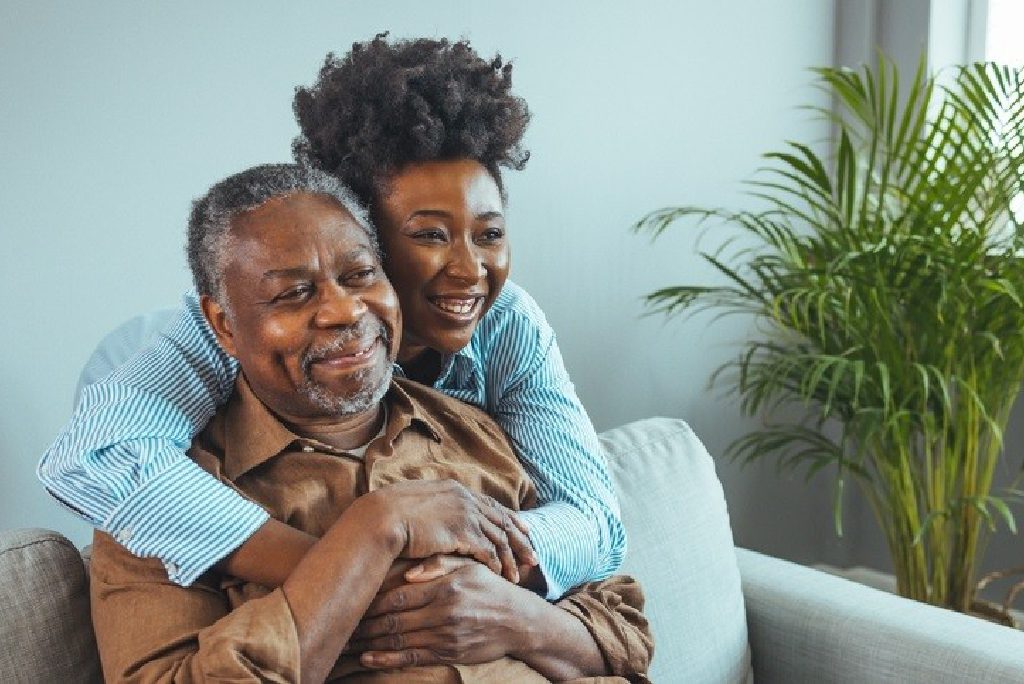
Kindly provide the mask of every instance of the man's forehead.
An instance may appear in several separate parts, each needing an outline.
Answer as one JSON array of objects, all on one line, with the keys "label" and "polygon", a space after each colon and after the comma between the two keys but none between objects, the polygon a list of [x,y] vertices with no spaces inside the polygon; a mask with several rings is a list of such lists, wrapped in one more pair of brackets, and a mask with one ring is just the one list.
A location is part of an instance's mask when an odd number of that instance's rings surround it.
[{"label": "man's forehead", "polygon": [[301,246],[303,242],[311,244],[319,240],[340,241],[369,247],[374,243],[368,230],[355,219],[349,211],[332,198],[307,194],[274,198],[247,212],[240,214],[232,221],[231,232],[235,238],[275,244],[275,248],[288,244]]},{"label": "man's forehead", "polygon": [[366,230],[339,204],[330,198],[289,196],[268,201],[259,207],[236,218],[232,225],[230,242],[226,253],[227,262],[240,273],[247,273],[247,278],[257,277],[262,279],[267,272],[279,277],[291,270],[295,276],[300,270],[304,272],[368,257],[377,260],[377,250]]}]

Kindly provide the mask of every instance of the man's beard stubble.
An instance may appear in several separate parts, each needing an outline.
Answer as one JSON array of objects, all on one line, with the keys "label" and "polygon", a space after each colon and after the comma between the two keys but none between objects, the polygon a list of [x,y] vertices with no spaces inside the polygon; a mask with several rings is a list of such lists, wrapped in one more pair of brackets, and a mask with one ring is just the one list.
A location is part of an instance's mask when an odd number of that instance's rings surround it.
[{"label": "man's beard stubble", "polygon": [[[298,388],[312,404],[326,412],[338,415],[349,415],[363,412],[378,404],[383,398],[389,388],[393,373],[393,365],[385,359],[384,368],[373,366],[353,372],[353,379],[358,382],[360,389],[350,396],[340,396],[315,380],[309,372],[313,363],[330,355],[354,340],[371,338],[378,339],[386,351],[390,348],[390,333],[379,319],[367,316],[357,324],[339,330],[336,338],[329,343],[310,348],[303,356],[301,363],[303,382]],[[374,383],[374,376],[380,372],[380,380]]]}]

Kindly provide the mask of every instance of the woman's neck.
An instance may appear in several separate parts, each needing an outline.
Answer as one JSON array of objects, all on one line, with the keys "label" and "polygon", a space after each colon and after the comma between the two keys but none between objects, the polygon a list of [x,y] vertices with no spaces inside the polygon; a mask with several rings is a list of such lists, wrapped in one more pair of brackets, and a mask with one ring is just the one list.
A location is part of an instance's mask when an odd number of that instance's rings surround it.
[{"label": "woman's neck", "polygon": [[399,355],[399,362],[406,377],[425,385],[432,386],[439,376],[443,367],[444,358],[439,352],[426,347],[422,347],[409,353]]}]

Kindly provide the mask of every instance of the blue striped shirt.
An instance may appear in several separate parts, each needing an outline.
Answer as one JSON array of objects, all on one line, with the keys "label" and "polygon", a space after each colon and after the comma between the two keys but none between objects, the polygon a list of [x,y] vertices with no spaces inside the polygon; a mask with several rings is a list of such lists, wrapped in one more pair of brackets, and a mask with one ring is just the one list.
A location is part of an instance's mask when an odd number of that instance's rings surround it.
[{"label": "blue striped shirt", "polygon": [[[38,475],[51,494],[137,555],[161,558],[173,582],[186,585],[243,543],[269,517],[262,508],[215,480],[184,454],[191,441],[230,395],[238,370],[237,363],[220,349],[193,295],[187,295],[184,312],[150,346],[101,381],[84,387],[74,416],[41,460]],[[626,542],[610,477],[593,427],[567,375],[551,328],[531,296],[509,281],[479,324],[468,346],[448,359],[434,388],[484,410],[502,427],[537,488],[539,507],[522,513],[548,586],[548,599],[556,599],[576,584],[608,576],[620,567]]]}]

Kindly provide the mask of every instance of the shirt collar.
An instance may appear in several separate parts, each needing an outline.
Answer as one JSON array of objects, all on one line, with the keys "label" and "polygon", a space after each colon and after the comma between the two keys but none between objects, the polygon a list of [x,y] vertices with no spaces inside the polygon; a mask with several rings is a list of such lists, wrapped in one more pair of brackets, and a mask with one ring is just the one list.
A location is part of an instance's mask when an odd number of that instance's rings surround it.
[{"label": "shirt collar", "polygon": [[464,387],[475,374],[475,370],[479,367],[479,359],[471,343],[445,359],[440,373],[434,384],[434,388],[453,386]]},{"label": "shirt collar", "polygon": [[[278,455],[297,441],[314,446],[317,451],[339,452],[315,440],[300,436],[285,426],[253,392],[243,374],[239,374],[234,394],[224,409],[224,474],[232,481]],[[421,404],[406,392],[400,385],[411,381],[396,378],[392,383],[384,399],[388,407],[387,424],[384,433],[389,445],[406,429],[415,426],[440,443],[443,432]]]}]

